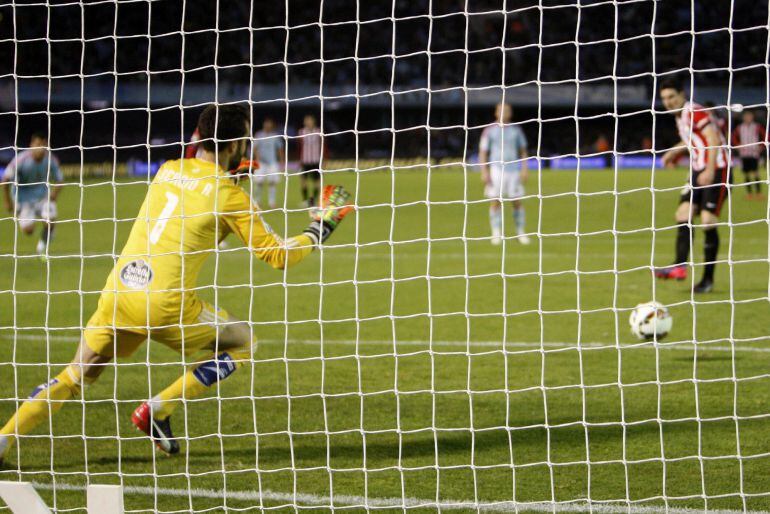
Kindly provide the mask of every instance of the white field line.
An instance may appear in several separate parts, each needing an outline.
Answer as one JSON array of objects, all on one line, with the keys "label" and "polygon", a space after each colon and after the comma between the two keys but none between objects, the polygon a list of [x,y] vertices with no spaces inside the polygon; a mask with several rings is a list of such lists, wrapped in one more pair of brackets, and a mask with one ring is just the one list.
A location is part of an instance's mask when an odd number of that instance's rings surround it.
[{"label": "white field line", "polygon": [[[467,253],[455,251],[444,252],[439,249],[434,249],[430,256],[431,260],[457,260],[462,263],[466,257],[470,260],[491,260],[500,261],[503,257],[532,258],[538,257],[562,259],[566,257],[574,258],[578,253],[583,258],[635,258],[642,256],[647,257],[650,253],[641,253],[627,250],[615,252],[607,251],[576,250],[575,247],[570,247],[561,252],[555,251],[517,251],[518,243],[510,242],[506,243],[513,249],[508,248],[504,251],[480,252],[474,249],[469,249]],[[386,260],[391,258],[391,251],[371,251],[368,246],[359,246],[359,252],[342,250],[354,250],[354,247],[342,246],[332,246],[324,250],[333,255],[333,259]],[[244,260],[259,260],[241,247],[231,249],[221,250],[212,253],[218,253],[220,259]],[[427,251],[421,252],[405,251],[394,246],[393,257],[397,259],[426,261],[428,257]],[[64,254],[51,256],[51,260],[64,259],[77,259],[101,257],[119,257],[109,253],[89,252],[80,254]],[[738,262],[761,260],[768,260],[768,254],[750,253],[741,253]],[[31,259],[38,259],[37,253],[24,254],[17,254],[3,253],[0,257],[19,257]],[[649,264],[646,260],[644,266]]]},{"label": "white field line", "polygon": [[[195,488],[191,489],[159,488],[147,486],[123,486],[124,494],[135,495],[234,500],[260,504],[264,502],[278,503],[288,506],[296,505],[308,507],[380,509],[433,508],[444,510],[469,510],[493,512],[592,512],[602,514],[654,514],[662,512],[673,514],[691,514],[702,513],[704,509],[680,508],[671,508],[665,509],[665,505],[649,506],[640,506],[619,501],[590,503],[583,502],[565,503],[529,503],[506,501],[438,500],[415,498],[383,498],[348,495],[336,495],[332,496],[303,493],[290,493],[267,490],[257,491],[229,491]],[[49,483],[33,483],[34,488],[46,490],[85,492],[86,486],[58,482],[55,486]],[[755,514],[770,514],[766,511],[708,510],[713,514],[738,514],[744,512]]]},{"label": "white field line", "polygon": [[[577,255],[585,259],[594,258],[639,258],[641,254],[646,259],[643,266],[649,266],[649,253],[643,253],[631,251],[620,251],[616,253],[611,251],[593,251],[583,250],[577,251],[573,246],[561,252],[548,251],[540,252],[534,252],[528,251],[523,253],[515,250],[511,250],[494,252],[480,252],[470,249],[467,253],[454,251],[450,252],[444,252],[439,250],[432,252],[430,256],[430,260],[452,260],[462,263],[466,257],[469,261],[478,260],[492,260],[499,261],[505,257],[528,258],[534,258],[539,257],[564,259],[565,256],[573,259]],[[333,255],[333,259],[342,258],[385,260],[391,259],[391,252],[368,252],[364,246],[359,253],[351,252],[340,252],[338,248],[332,247],[326,251]],[[392,256],[396,259],[427,261],[428,257],[427,251],[423,252],[411,252],[395,249]],[[234,250],[220,251],[220,259],[225,258],[237,260],[257,260],[257,258],[244,251]],[[738,262],[768,259],[768,254],[748,253],[740,255]],[[514,248],[519,248],[517,244]]]},{"label": "white field line", "polygon": [[[258,339],[258,344],[284,344],[317,346],[326,345],[367,346],[394,346],[394,340],[346,340],[326,339],[322,341],[315,339]],[[513,342],[509,341],[504,344],[506,348],[570,348],[574,349],[585,348],[603,348],[608,349],[617,348],[612,342],[579,342]],[[489,347],[502,349],[503,345],[502,341],[475,341],[445,340],[424,341],[414,340],[397,340],[396,346],[443,346],[464,348],[471,347]],[[51,335],[47,337],[43,335],[20,334],[14,335],[2,334],[0,340],[11,341],[36,341],[43,342],[48,341],[60,343],[72,343],[80,341],[78,336],[60,335]],[[692,341],[677,343],[661,343],[656,346],[652,343],[621,344],[619,349],[655,349],[693,352]],[[770,346],[764,347],[742,346],[740,342],[734,348],[728,345],[715,345],[711,343],[701,343],[698,347],[705,351],[727,352],[770,353]],[[764,340],[756,342],[768,342]]]}]

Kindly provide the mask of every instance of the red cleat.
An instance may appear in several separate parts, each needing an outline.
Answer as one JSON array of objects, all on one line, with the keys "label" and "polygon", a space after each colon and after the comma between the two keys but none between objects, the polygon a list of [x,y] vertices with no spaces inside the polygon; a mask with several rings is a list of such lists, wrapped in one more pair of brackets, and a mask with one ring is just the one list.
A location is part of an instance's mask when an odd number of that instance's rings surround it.
[{"label": "red cleat", "polygon": [[656,268],[654,273],[656,277],[665,280],[677,280],[681,281],[686,279],[688,274],[686,264],[679,264],[660,268]]},{"label": "red cleat", "polygon": [[151,411],[150,404],[146,402],[139,406],[132,414],[131,420],[135,427],[149,436],[160,450],[170,455],[178,453],[180,449],[179,445],[174,437],[170,427],[170,418],[162,420],[151,417]]}]

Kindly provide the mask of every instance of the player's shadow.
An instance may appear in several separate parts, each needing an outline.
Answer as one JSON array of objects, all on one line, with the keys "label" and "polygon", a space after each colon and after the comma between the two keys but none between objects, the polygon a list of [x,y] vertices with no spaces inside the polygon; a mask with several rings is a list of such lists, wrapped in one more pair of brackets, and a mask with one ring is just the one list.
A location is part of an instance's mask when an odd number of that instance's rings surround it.
[{"label": "player's shadow", "polygon": [[[413,459],[423,460],[428,457],[441,456],[442,461],[449,456],[467,455],[469,459],[474,451],[497,452],[504,448],[508,453],[509,441],[503,430],[495,435],[476,433],[472,436],[469,432],[440,434],[435,438],[427,433],[413,434],[403,437],[400,442],[395,434],[385,440],[377,435],[367,435],[366,452],[368,465],[373,466]],[[260,468],[266,469],[284,467],[293,461],[297,467],[324,465],[328,458],[340,461],[362,461],[363,445],[361,436],[355,436],[349,441],[327,444],[323,436],[310,441],[296,441],[291,444],[261,444],[258,451]],[[217,437],[210,440],[194,440],[189,452],[190,461],[196,467],[208,468],[211,464],[222,465],[222,454]],[[255,445],[233,444],[232,440],[225,444],[224,455],[225,462],[253,463],[257,454]],[[120,460],[124,464],[146,464],[152,461],[152,456],[143,454],[123,455]],[[89,465],[107,466],[116,464],[116,457],[106,455],[97,457],[89,455]],[[56,462],[57,471],[82,466],[82,463]],[[185,459],[184,441],[181,454],[169,460]]]},{"label": "player's shadow", "polygon": [[[729,352],[716,352],[700,351],[698,355],[697,360],[702,362],[707,361],[712,362],[727,361],[731,361],[733,358]],[[681,355],[673,358],[672,360],[676,361],[692,363],[694,357]],[[740,359],[742,356],[738,353],[735,357],[736,360]]]},{"label": "player's shadow", "polygon": [[[553,451],[568,451],[572,459],[581,458],[586,442],[585,428],[581,425],[557,426],[550,429],[516,420],[519,428],[436,433],[402,434],[401,440],[395,433],[383,439],[382,434],[368,434],[366,445],[366,466],[372,468],[391,466],[433,463],[442,466],[484,461],[500,464],[511,461],[511,450],[516,464],[544,462],[549,439]],[[220,469],[224,463],[228,469],[245,469],[257,465],[262,470],[312,467],[355,463],[356,467],[363,467],[364,448],[360,434],[348,435],[349,441],[327,443],[325,435],[314,437],[313,441],[301,441],[303,435],[296,436],[293,444],[261,444],[257,453],[255,445],[243,442],[254,438],[246,436],[228,440],[222,453],[219,437],[194,440],[189,451],[189,464],[195,469]],[[592,445],[613,447],[620,444],[635,448],[644,446],[649,452],[659,439],[661,426],[652,420],[634,426],[633,434],[624,435],[620,426],[589,427],[589,439]],[[118,459],[113,452],[88,452],[88,469],[101,471],[117,466],[119,460],[123,472],[131,472],[134,465],[144,470],[153,460],[151,443],[147,440],[147,447],[140,451],[126,452]],[[665,423],[663,429],[668,437],[697,437],[697,423]],[[185,465],[187,442],[182,442],[183,448],[179,455],[168,458],[156,453],[155,462],[161,471],[168,466]],[[56,472],[83,469],[83,459],[55,459],[53,466]],[[22,469],[29,473],[31,469],[50,469],[51,462],[41,458],[39,462],[22,462]],[[555,419],[549,420],[555,424],[566,424],[579,420]]]},{"label": "player's shadow", "polygon": [[[515,461],[525,456],[525,460],[547,458],[543,453],[550,437],[558,436],[558,443],[580,452],[585,446],[585,431],[581,425],[564,426],[547,429],[532,421],[516,420],[519,428],[476,431],[472,433],[466,430],[449,433],[437,433],[435,437],[430,433],[404,434],[400,441],[396,433],[386,438],[380,434],[368,435],[366,443],[366,462],[369,467],[383,467],[411,461],[423,464],[427,459],[440,465],[471,462],[482,454],[486,454],[496,462],[509,462],[512,448]],[[313,441],[302,441],[303,436],[296,437],[292,444],[260,444],[258,452],[259,468],[264,469],[281,469],[293,465],[299,468],[323,466],[329,461],[352,463],[363,467],[364,448],[361,435],[347,437],[351,441],[327,443],[324,436],[314,437]],[[188,454],[191,464],[196,468],[209,469],[213,466],[222,466],[222,458],[243,467],[256,462],[257,451],[255,446],[232,441],[225,443],[224,452],[220,449],[218,437],[210,440],[194,440]],[[621,427],[591,428],[589,437],[593,444],[614,444],[622,441]],[[657,436],[660,430],[658,423],[650,422],[635,426],[635,436],[645,441],[650,434]],[[125,464],[145,465],[153,459],[148,455],[124,455],[120,460]],[[89,458],[89,465],[109,465],[115,462],[114,457]],[[692,430],[689,426],[674,424],[665,427],[667,434]],[[567,424],[578,420],[555,418],[550,421],[555,424]],[[182,454],[164,462],[170,462],[184,457],[184,441]]]},{"label": "player's shadow", "polygon": [[[495,452],[504,448],[508,452],[509,442],[507,436],[500,434],[493,436],[472,436],[467,432],[454,434],[442,434],[435,437],[427,433],[405,436],[399,441],[397,436],[383,438],[371,435],[366,437],[366,458],[369,466],[381,466],[411,460],[422,460],[439,456],[443,459],[453,456],[467,455],[469,459],[474,450]],[[261,467],[284,467],[293,460],[298,467],[324,465],[328,459],[344,462],[362,462],[364,445],[361,437],[357,436],[349,442],[331,442],[328,446],[324,438],[317,438],[312,442],[294,442],[292,449],[288,445],[261,445],[259,449],[259,460]],[[231,457],[247,462],[255,460],[255,447],[225,449],[226,458]],[[221,463],[221,454],[219,449],[197,450],[192,448],[190,452],[191,459],[209,460]]]}]

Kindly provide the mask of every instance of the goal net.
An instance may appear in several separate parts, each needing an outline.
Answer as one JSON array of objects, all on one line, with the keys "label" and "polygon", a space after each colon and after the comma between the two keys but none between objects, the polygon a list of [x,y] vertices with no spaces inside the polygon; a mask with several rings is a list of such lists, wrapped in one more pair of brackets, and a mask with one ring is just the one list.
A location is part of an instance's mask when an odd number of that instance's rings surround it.
[{"label": "goal net", "polygon": [[[210,2],[183,1],[0,2],[0,186],[7,209],[0,217],[0,421],[0,512],[103,512],[406,511],[737,512],[770,510],[770,281],[767,155],[769,16],[767,1],[714,2],[481,0]],[[276,270],[262,261],[287,255],[316,239],[290,239],[327,212],[317,208],[327,185],[343,185],[355,209],[298,265]],[[249,123],[248,167],[236,183],[210,161],[238,155],[246,145],[197,124],[205,107],[245,106]],[[86,328],[100,327],[108,343],[84,345],[100,358],[93,384],[72,361]],[[180,452],[168,457],[131,419],[136,409],[150,400],[146,431],[172,431]],[[196,189],[206,168],[218,200],[196,211]],[[117,320],[141,296],[142,320],[121,325]],[[227,198],[249,193],[252,207],[228,211]],[[262,226],[277,237],[264,250],[254,241]],[[144,229],[146,252],[125,245]],[[238,238],[234,217],[251,220]],[[160,262],[182,263],[170,277]],[[246,351],[235,363],[220,351]],[[152,195],[169,200],[156,213]]]}]

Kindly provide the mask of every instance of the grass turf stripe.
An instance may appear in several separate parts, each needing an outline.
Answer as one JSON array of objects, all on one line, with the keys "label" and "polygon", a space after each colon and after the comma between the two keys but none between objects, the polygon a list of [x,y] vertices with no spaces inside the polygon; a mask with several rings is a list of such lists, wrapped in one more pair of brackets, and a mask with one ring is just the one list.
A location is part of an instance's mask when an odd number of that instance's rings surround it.
[{"label": "grass turf stripe", "polygon": [[[272,508],[290,506],[307,507],[388,509],[417,508],[435,508],[443,510],[473,510],[491,512],[582,512],[590,511],[601,514],[653,514],[665,511],[671,514],[691,514],[702,513],[704,509],[670,507],[666,509],[664,505],[635,505],[631,502],[614,501],[610,502],[568,502],[564,503],[540,502],[533,503],[506,501],[438,500],[419,498],[384,498],[349,495],[320,495],[305,493],[292,493],[267,490],[257,491],[230,491],[196,488],[187,489],[161,488],[146,486],[123,486],[124,494],[134,495],[216,499],[252,502],[259,504],[266,502],[283,504]],[[35,489],[63,491],[85,491],[85,486],[60,482],[56,484],[32,482]],[[755,514],[770,514],[766,511],[710,510],[711,514],[738,514],[744,512]]]}]

